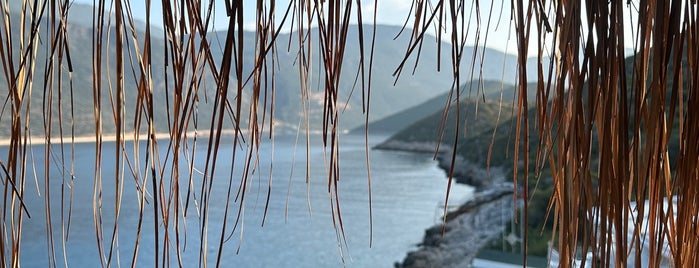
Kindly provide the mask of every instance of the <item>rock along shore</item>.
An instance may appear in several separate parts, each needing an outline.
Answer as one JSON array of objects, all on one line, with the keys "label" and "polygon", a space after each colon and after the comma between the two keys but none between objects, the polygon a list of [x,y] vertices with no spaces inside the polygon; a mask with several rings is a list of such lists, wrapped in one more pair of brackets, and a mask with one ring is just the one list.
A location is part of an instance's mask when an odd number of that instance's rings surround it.
[{"label": "rock along shore", "polygon": [[[473,197],[455,209],[449,209],[442,224],[437,224],[426,230],[423,240],[415,251],[409,252],[403,261],[395,263],[395,267],[407,268],[438,267],[468,267],[481,249],[503,232],[507,223],[512,219],[514,208],[514,189],[513,184],[504,182],[504,168],[492,168],[488,171],[456,154],[454,161],[453,176],[457,183],[467,184],[476,187],[477,191]],[[436,147],[434,142],[408,142],[391,140],[378,145],[375,149],[407,151],[421,153],[435,153]],[[452,164],[452,150],[450,146],[441,145],[436,155],[439,167],[449,174]]]},{"label": "rock along shore", "polygon": [[[497,167],[492,167],[488,170],[464,158],[457,154],[454,164],[453,177],[457,183],[466,184],[475,187],[479,190],[488,188],[492,185],[504,182],[505,172],[503,168]],[[375,149],[390,150],[405,151],[421,153],[429,153],[434,154],[436,149],[436,144],[433,142],[407,142],[403,141],[389,140],[374,147]],[[451,146],[441,144],[436,155],[439,167],[444,170],[447,174],[450,172],[452,157],[452,150]]]},{"label": "rock along shore", "polygon": [[423,240],[418,249],[409,253],[401,263],[396,263],[395,267],[407,268],[440,267],[467,267],[473,260],[481,249],[486,246],[488,242],[498,237],[512,217],[513,209],[513,184],[503,183],[478,192],[468,201],[446,215],[446,221],[444,225],[438,224],[426,230]]}]

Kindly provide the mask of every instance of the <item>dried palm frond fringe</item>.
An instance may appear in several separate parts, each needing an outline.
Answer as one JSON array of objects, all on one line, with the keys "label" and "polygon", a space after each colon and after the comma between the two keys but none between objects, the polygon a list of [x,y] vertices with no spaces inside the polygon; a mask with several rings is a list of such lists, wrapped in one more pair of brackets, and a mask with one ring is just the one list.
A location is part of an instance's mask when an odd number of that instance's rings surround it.
[{"label": "dried palm frond fringe", "polygon": [[[210,228],[220,228],[215,259],[219,267],[224,243],[233,230],[241,228],[244,204],[261,142],[273,142],[278,36],[285,28],[294,32],[297,60],[303,111],[307,161],[311,126],[320,125],[327,160],[327,187],[339,241],[345,238],[338,196],[340,91],[348,87],[339,84],[348,45],[360,47],[358,76],[368,122],[375,37],[365,41],[361,8],[364,4],[381,5],[380,1],[315,1],[293,0],[280,7],[275,0],[207,2],[188,0],[162,1],[162,22],[151,21],[152,0],[142,0],[146,8],[145,31],[137,31],[130,1],[93,1],[92,68],[88,78],[92,82],[95,155],[93,200],[94,230],[102,266],[116,265],[115,248],[125,179],[133,177],[138,188],[140,218],[151,212],[155,220],[153,226],[138,225],[138,235],[145,228],[153,228],[154,241],[136,241],[131,264],[135,266],[139,243],[154,243],[156,249],[155,266],[183,266],[181,254],[185,229],[183,218],[195,205],[200,221],[197,231],[205,238]],[[528,178],[537,177],[544,166],[550,167],[555,188],[549,205],[563,267],[572,266],[575,254],[594,252],[593,266],[625,267],[632,260],[639,264],[643,245],[651,266],[659,266],[667,243],[674,267],[699,267],[699,235],[696,228],[699,214],[699,97],[695,89],[699,86],[697,4],[694,0],[658,1],[513,1],[498,1],[500,6],[510,6],[510,24],[514,26],[518,59],[517,116],[513,159],[515,180],[519,180],[526,215],[529,192]],[[50,266],[67,264],[65,253],[57,252],[55,244],[68,240],[72,213],[75,162],[76,116],[73,83],[76,78],[71,56],[74,46],[69,35],[71,1],[2,0],[0,52],[6,87],[0,123],[10,128],[6,159],[0,159],[4,189],[0,254],[3,266],[19,266],[23,221],[37,212],[27,210],[23,197],[33,168],[32,141],[62,146],[44,146],[43,183],[35,182],[44,199]],[[449,102],[456,106],[456,129],[454,147],[468,126],[459,126],[461,69],[466,37],[485,35],[483,44],[487,43],[490,21],[499,11],[479,1],[435,0],[414,0],[405,24],[413,26],[404,59],[393,74],[398,79],[409,59],[442,55],[421,55],[421,47],[432,27],[439,42],[448,41],[451,51],[452,93]],[[232,124],[234,148],[245,147],[244,155],[232,155],[244,159],[239,182],[230,173],[223,222],[212,225],[207,216],[223,133]],[[313,50],[319,50],[324,101],[323,117],[316,122],[309,118]],[[531,53],[538,57],[535,106],[529,108],[526,60]],[[206,162],[201,182],[194,183],[194,159],[197,137],[205,138]],[[56,201],[48,182],[51,161],[58,161],[65,182]],[[167,136],[156,132],[156,121],[162,94],[165,98]],[[228,19],[225,41],[210,36],[213,19]],[[243,16],[254,17],[254,43],[245,43]],[[631,26],[634,44],[626,43],[625,15],[639,17]],[[200,266],[209,263],[207,238],[199,241]],[[349,23],[358,23],[359,44],[348,44]],[[199,122],[197,114],[204,99],[213,115],[205,122]],[[115,163],[102,162],[104,146],[115,146]],[[152,43],[155,25],[162,24],[164,44]],[[51,203],[60,202],[60,219],[52,219]],[[630,60],[625,60],[625,47],[633,45],[637,54]],[[214,8],[225,9],[228,18],[212,18]],[[106,204],[116,207],[114,215],[105,215],[100,208]],[[53,236],[53,221],[60,221],[62,234]],[[104,165],[114,165],[115,174],[102,174]],[[115,192],[115,200],[102,199],[103,191]],[[125,88],[125,79],[136,81],[137,88]],[[42,107],[41,115],[30,114],[32,105]],[[255,14],[248,13],[243,5],[254,4]],[[228,213],[237,213],[235,222],[228,223]],[[116,143],[104,143],[106,136],[115,136]],[[156,50],[164,53],[163,59],[153,59]],[[669,143],[672,135],[678,136],[679,144]],[[128,149],[126,140],[139,140]],[[551,63],[549,71],[542,68],[548,59]],[[40,120],[42,129],[29,127]],[[272,190],[269,176],[267,203]],[[215,63],[214,52],[224,55]],[[530,44],[536,44],[536,52],[529,51]],[[111,186],[102,182],[107,175]],[[253,50],[253,58],[243,52]],[[377,13],[371,19],[375,28]],[[370,194],[368,212],[372,214]],[[370,163],[367,146],[367,171]],[[475,29],[467,28],[475,21]]]}]

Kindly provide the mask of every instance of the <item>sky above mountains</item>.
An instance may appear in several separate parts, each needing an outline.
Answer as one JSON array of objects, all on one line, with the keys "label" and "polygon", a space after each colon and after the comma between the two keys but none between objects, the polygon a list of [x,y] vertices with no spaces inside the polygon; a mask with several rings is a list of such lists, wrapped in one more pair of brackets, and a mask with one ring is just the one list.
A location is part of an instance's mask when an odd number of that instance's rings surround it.
[{"label": "sky above mountains", "polygon": [[[516,40],[514,23],[510,22],[510,1],[487,1],[479,1],[480,6],[476,8],[475,1],[471,1],[470,6],[465,7],[465,28],[467,32],[465,44],[469,46],[484,46],[510,54],[516,54]],[[403,25],[408,18],[412,22],[411,11],[412,0],[364,0],[361,7],[364,23],[372,23],[374,11],[376,15],[377,24],[394,25]],[[625,42],[628,55],[634,46],[636,32],[632,26],[637,19],[634,1],[629,1],[625,13],[624,30],[626,34]],[[226,29],[228,23],[224,1],[215,0],[213,26],[214,30]],[[255,1],[246,1],[244,7],[244,19],[245,29],[254,30],[256,9]],[[131,7],[134,17],[144,20],[146,13],[145,0],[128,1]],[[161,1],[152,1],[151,21],[156,25],[162,26],[162,12]],[[282,18],[290,0],[276,0],[277,14],[277,23],[281,22]],[[528,56],[537,56],[536,42],[530,42]],[[544,54],[550,57],[551,36],[546,41]],[[74,0],[74,3],[93,5],[94,0]],[[587,35],[588,29],[584,24],[580,31],[580,35]],[[201,0],[202,7],[208,6],[210,0]],[[481,32],[476,31],[478,20],[480,20]],[[450,27],[444,27],[444,33],[451,33]],[[443,40],[448,42],[449,34],[444,34]],[[545,10],[550,15],[554,10]],[[429,31],[434,34],[436,30],[431,28]],[[282,30],[287,31],[289,23]],[[532,32],[531,36],[536,38],[536,33]],[[353,22],[357,21],[356,16],[353,16]],[[549,23],[554,23],[549,17]],[[478,9],[481,14],[476,14]],[[355,5],[356,1],[350,1]],[[268,5],[270,1],[265,1]],[[582,14],[586,14],[583,9]]]},{"label": "sky above mountains", "polygon": [[[515,32],[510,28],[509,17],[509,1],[501,1],[506,5],[501,10],[500,1],[494,1],[491,8],[490,1],[481,1],[481,27],[485,28],[488,22],[487,18],[492,8],[493,19],[490,22],[487,38],[487,47],[511,54],[515,54],[516,44],[514,34],[510,39],[508,32]],[[363,22],[369,24],[373,22],[373,15],[376,10],[376,23],[386,25],[403,25],[408,18],[412,23],[412,17],[409,18],[412,0],[384,0],[376,1],[379,7],[375,7],[375,0],[363,0],[361,6]],[[215,1],[213,25],[215,30],[225,29],[228,25],[224,1]],[[477,42],[475,30],[476,20],[475,7],[468,7],[473,10],[471,17],[471,30],[468,36],[466,45],[472,46],[477,43],[482,45],[486,38],[485,31],[481,32]],[[244,19],[245,29],[254,30],[255,22],[255,6],[253,1],[246,1],[244,7]],[[144,20],[146,13],[145,0],[135,0],[130,2],[134,17]],[[152,1],[151,21],[160,27],[162,23],[162,12],[161,1]],[[289,0],[277,0],[277,23],[280,22],[289,4]],[[77,3],[93,5],[93,0],[73,0]],[[201,0],[202,6],[207,6],[209,1]],[[288,31],[288,22],[282,30]],[[448,41],[449,35],[444,35],[444,41]],[[356,16],[352,17],[353,22],[357,22]],[[435,29],[428,30],[434,34]],[[448,32],[449,28],[443,31]],[[358,8],[353,5],[353,9]],[[355,1],[351,2],[356,5]],[[408,27],[412,28],[409,23]]]}]

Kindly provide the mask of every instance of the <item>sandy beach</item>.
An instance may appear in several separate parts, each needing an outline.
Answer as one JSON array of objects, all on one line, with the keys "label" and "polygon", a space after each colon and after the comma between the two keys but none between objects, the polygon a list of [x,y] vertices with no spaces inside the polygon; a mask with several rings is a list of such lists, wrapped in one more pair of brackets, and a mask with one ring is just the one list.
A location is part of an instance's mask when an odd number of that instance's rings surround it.
[{"label": "sandy beach", "polygon": [[[57,137],[52,137],[48,139],[51,144],[58,144],[62,142],[65,144],[70,144],[71,142],[78,143],[93,143],[97,141],[97,137],[93,135],[83,135],[72,138],[71,136]],[[144,141],[148,139],[148,133],[142,133],[138,134],[138,138],[133,132],[123,134],[123,140],[127,141],[139,140]],[[199,138],[205,138],[209,136],[210,130],[198,130],[196,131],[190,131],[186,133],[186,138],[194,138],[195,136]],[[28,143],[31,145],[43,145],[47,143],[47,139],[45,136],[33,136],[28,138]],[[115,142],[117,139],[117,135],[111,134],[107,135],[102,135],[102,142]],[[156,133],[155,135],[157,140],[161,140],[170,139],[170,133]],[[0,146],[9,146],[12,140],[8,138],[2,138],[0,141]],[[235,130],[223,130],[221,135],[230,136],[235,134]],[[247,131],[240,131],[244,133]]]}]

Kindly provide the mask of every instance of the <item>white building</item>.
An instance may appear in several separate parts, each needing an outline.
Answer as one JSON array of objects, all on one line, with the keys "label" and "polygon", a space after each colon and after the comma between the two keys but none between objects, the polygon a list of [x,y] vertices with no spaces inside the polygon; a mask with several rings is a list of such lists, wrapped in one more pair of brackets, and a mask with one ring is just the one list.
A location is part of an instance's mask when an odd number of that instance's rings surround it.
[{"label": "white building", "polygon": [[[631,210],[628,218],[627,243],[629,250],[627,263],[628,267],[635,267],[636,246],[632,242],[636,228],[636,220],[638,211],[636,202],[631,202],[630,205]],[[640,236],[640,242],[642,246],[641,261],[640,267],[649,267],[649,256],[650,246],[648,234],[649,202],[646,199],[644,207],[644,219],[641,225]],[[673,267],[668,238],[669,233],[665,232],[662,234],[663,240],[661,256],[662,255],[660,267]],[[549,245],[549,252],[548,257],[549,267],[559,267],[560,259],[559,252]],[[611,259],[615,254],[616,250],[614,241],[616,230],[612,227],[610,236],[611,242]],[[585,257],[585,263],[584,267],[592,267],[594,253],[588,251]],[[579,258],[574,261],[573,267],[582,267],[582,259]],[[665,201],[663,208],[663,213],[667,213],[669,209],[669,202]],[[673,213],[676,213],[677,209],[676,199],[673,199]],[[597,208],[593,208],[594,214],[599,215]],[[612,260],[608,267],[614,267],[614,263]],[[592,222],[599,222],[594,220]],[[656,224],[663,224],[659,222]]]}]

